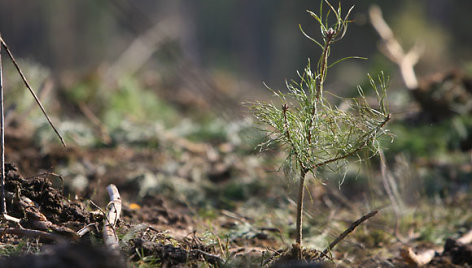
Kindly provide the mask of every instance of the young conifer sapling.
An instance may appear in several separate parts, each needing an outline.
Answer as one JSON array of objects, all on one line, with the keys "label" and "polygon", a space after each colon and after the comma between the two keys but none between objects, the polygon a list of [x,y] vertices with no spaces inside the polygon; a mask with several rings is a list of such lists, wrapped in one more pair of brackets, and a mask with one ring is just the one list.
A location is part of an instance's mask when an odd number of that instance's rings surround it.
[{"label": "young conifer sapling", "polygon": [[256,102],[251,107],[256,119],[265,126],[268,140],[260,145],[262,149],[275,143],[281,144],[286,148],[288,155],[285,162],[289,174],[294,174],[299,183],[298,190],[296,224],[296,239],[293,249],[298,258],[302,259],[302,248],[303,205],[306,175],[311,173],[316,177],[318,169],[323,166],[336,171],[347,165],[349,157],[356,156],[362,159],[359,153],[363,151],[368,151],[374,154],[379,151],[378,137],[388,132],[383,128],[390,118],[385,102],[387,84],[382,73],[376,81],[368,74],[369,83],[377,95],[378,107],[372,108],[367,101],[362,88],[358,87],[359,97],[351,99],[342,99],[333,95],[333,98],[338,98],[344,103],[349,103],[348,108],[344,104],[342,109],[332,104],[325,97],[324,85],[328,71],[331,67],[344,60],[357,57],[348,57],[330,63],[328,60],[332,46],[343,38],[347,30],[352,6],[343,17],[340,4],[337,10],[326,0],[324,2],[328,7],[328,11],[323,15],[323,1],[321,3],[319,15],[309,11],[308,12],[320,25],[322,36],[320,42],[306,34],[300,26],[301,32],[321,49],[321,55],[315,67],[311,66],[310,60],[302,73],[298,73],[299,80],[287,82],[288,92],[275,91],[269,88],[282,104],[276,105],[272,103]]}]

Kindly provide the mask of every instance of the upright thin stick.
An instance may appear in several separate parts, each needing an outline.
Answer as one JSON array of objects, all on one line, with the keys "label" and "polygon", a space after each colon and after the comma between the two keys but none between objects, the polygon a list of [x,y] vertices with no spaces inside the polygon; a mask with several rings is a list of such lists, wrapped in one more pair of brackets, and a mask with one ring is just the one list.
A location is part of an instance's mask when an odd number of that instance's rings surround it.
[{"label": "upright thin stick", "polygon": [[107,185],[107,191],[110,197],[110,201],[107,207],[107,213],[106,218],[103,229],[103,234],[105,245],[112,250],[117,251],[119,250],[119,241],[115,231],[115,227],[120,217],[121,209],[122,203],[121,205],[121,200],[119,192],[117,188],[114,184]]},{"label": "upright thin stick", "polygon": [[[5,187],[5,173],[4,152],[4,108],[3,103],[4,105],[3,96],[3,76],[2,59],[1,54],[2,50],[2,46],[0,44],[0,163],[1,175],[0,184],[1,190],[0,197],[0,211],[1,215],[6,215]],[[1,35],[0,38],[1,41]]]},{"label": "upright thin stick", "polygon": [[24,75],[14,57],[9,48],[0,35],[0,40],[1,44],[5,49],[5,50],[12,61],[24,83],[30,92],[46,118],[48,122],[53,129],[60,140],[64,147],[66,147],[65,141],[56,128],[49,117],[39,99],[35,93]]}]

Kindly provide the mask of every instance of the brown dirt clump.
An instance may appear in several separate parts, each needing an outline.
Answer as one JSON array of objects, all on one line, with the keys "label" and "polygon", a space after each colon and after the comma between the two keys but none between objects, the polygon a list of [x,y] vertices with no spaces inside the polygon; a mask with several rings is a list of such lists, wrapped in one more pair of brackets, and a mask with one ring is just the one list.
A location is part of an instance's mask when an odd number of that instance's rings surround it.
[{"label": "brown dirt clump", "polygon": [[[5,187],[7,199],[7,205],[8,213],[12,216],[22,219],[22,224],[25,227],[32,227],[33,222],[49,222],[55,225],[65,225],[80,228],[91,222],[97,221],[92,214],[87,211],[81,202],[70,200],[64,196],[62,192],[54,187],[52,181],[46,176],[38,176],[30,178],[23,178],[19,173],[15,166],[7,163],[5,167],[6,174]],[[45,229],[43,228],[32,228],[35,229]]]}]

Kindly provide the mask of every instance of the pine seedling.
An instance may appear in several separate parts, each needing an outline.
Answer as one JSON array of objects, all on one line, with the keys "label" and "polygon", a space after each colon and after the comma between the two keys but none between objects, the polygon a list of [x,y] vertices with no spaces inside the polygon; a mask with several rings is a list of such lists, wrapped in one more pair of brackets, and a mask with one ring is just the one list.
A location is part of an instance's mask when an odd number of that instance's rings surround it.
[{"label": "pine seedling", "polygon": [[349,103],[348,107],[340,108],[332,104],[325,97],[324,85],[328,70],[338,63],[344,60],[357,57],[349,57],[329,63],[331,47],[343,38],[346,33],[349,22],[349,16],[353,8],[352,6],[343,18],[341,6],[336,9],[326,0],[324,2],[329,8],[324,16],[322,1],[319,14],[307,11],[320,25],[322,36],[320,41],[309,36],[300,28],[303,34],[321,48],[321,55],[316,65],[312,68],[310,60],[302,73],[298,72],[299,80],[286,82],[288,92],[275,91],[269,88],[280,101],[281,105],[270,103],[257,102],[252,104],[251,108],[257,120],[264,125],[267,132],[268,141],[260,145],[262,149],[275,143],[281,144],[286,149],[288,154],[285,164],[289,171],[285,174],[294,174],[299,183],[297,205],[296,228],[296,239],[293,249],[298,258],[302,258],[301,246],[302,242],[303,206],[306,174],[312,173],[316,179],[318,168],[326,166],[336,171],[346,166],[350,157],[356,156],[362,159],[360,151],[369,151],[373,156],[378,150],[378,137],[388,132],[383,128],[390,118],[385,102],[387,83],[383,73],[376,79],[368,75],[371,87],[375,91],[378,102],[378,108],[372,108],[367,101],[362,88],[358,87],[359,97],[351,99],[340,99],[345,103]]}]

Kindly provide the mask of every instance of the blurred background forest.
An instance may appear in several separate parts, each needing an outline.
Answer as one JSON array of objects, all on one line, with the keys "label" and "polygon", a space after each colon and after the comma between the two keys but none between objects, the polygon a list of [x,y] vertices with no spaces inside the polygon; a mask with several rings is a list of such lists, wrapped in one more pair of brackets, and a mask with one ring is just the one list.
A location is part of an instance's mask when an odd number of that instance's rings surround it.
[{"label": "blurred background forest", "polygon": [[[318,1],[305,0],[301,1],[211,1],[145,1],[108,0],[104,1],[21,1],[0,1],[0,31],[13,48],[18,57],[46,70],[56,82],[56,86],[69,88],[73,85],[102,77],[114,80],[124,75],[136,77],[147,82],[167,94],[177,88],[182,87],[209,92],[216,87],[230,95],[250,99],[263,89],[262,80],[274,88],[282,89],[286,79],[296,78],[295,71],[303,68],[308,57],[317,58],[319,51],[298,29],[299,24],[312,36],[319,37],[318,27],[304,10],[318,10]],[[379,4],[393,30],[406,49],[418,42],[423,42],[427,46],[416,71],[420,76],[457,68],[471,70],[472,53],[470,49],[472,37],[468,29],[470,22],[467,12],[472,5],[469,1],[426,0],[422,1],[342,1],[345,6],[356,5],[353,18],[354,22],[343,44],[337,45],[333,51],[333,59],[351,55],[369,57],[369,61],[351,61],[333,70],[329,80],[334,90],[351,89],[364,81],[366,72],[375,73],[382,70],[391,75],[393,82],[392,92],[402,85],[398,81],[397,68],[378,52],[377,46],[379,38],[368,21],[368,7],[374,3]]]},{"label": "blurred background forest", "polygon": [[[103,183],[110,181],[125,189],[124,200],[139,201],[156,192],[197,210],[189,214],[207,219],[219,218],[217,209],[235,210],[259,223],[280,228],[284,234],[293,234],[293,223],[287,213],[294,210],[293,189],[279,171],[282,149],[260,155],[255,148],[265,138],[256,129],[243,102],[270,99],[271,95],[262,82],[276,90],[284,90],[286,80],[297,79],[297,70],[303,70],[308,58],[318,60],[320,49],[300,33],[299,24],[311,37],[320,38],[319,26],[305,10],[319,11],[320,0],[288,0],[103,0],[44,0],[40,1],[0,0],[0,32],[19,61],[23,70],[71,147],[64,152],[10,63],[4,58],[4,77],[7,114],[7,160],[16,163],[24,174],[33,175],[45,170],[59,173],[66,178],[66,190],[91,198],[99,196]],[[470,203],[472,131],[472,40],[470,11],[472,4],[471,0],[363,1],[342,0],[343,11],[355,5],[347,36],[332,48],[331,61],[350,56],[362,56],[369,60],[348,60],[329,70],[325,89],[344,97],[354,97],[360,84],[370,95],[367,73],[377,76],[382,70],[390,79],[389,99],[392,119],[388,126],[395,138],[393,144],[386,140],[385,161],[375,157],[361,168],[348,168],[344,176],[321,171],[322,179],[336,178],[325,187],[310,188],[315,205],[308,203],[308,211],[323,204],[322,217],[308,216],[307,246],[319,246],[341,231],[344,223],[375,207],[388,207],[384,216],[352,240],[374,248],[391,240],[392,229],[408,238],[440,245],[446,238],[472,228],[472,216],[462,212]],[[418,89],[407,88],[397,66],[379,50],[380,38],[369,21],[369,7],[374,4],[380,7],[387,22],[405,51],[417,45],[423,49],[415,69],[419,82]],[[235,240],[240,239],[244,230],[232,226],[225,234]],[[339,222],[323,229],[319,225],[337,217]],[[339,207],[348,208],[348,213],[333,215]],[[270,215],[261,214],[265,206],[270,207]]]},{"label": "blurred background forest", "polygon": [[[270,97],[262,82],[274,89],[284,90],[286,80],[297,79],[296,71],[304,68],[308,58],[317,59],[321,51],[299,31],[299,25],[314,38],[320,38],[319,27],[305,11],[319,9],[319,1],[189,1],[130,1],[124,0],[90,1],[50,1],[42,2],[28,1],[0,1],[0,31],[15,53],[28,69],[33,86],[47,96],[48,109],[62,120],[73,119],[113,131],[125,121],[143,124],[158,121],[169,127],[175,127],[181,114],[207,123],[213,119],[239,120],[248,115],[247,110],[241,103]],[[382,70],[391,78],[391,87],[389,93],[394,120],[410,116],[415,111],[414,98],[406,89],[397,66],[379,51],[379,38],[369,21],[368,10],[372,4],[379,4],[386,20],[406,52],[416,44],[423,48],[415,70],[421,83],[454,72],[466,76],[472,72],[472,37],[468,28],[470,20],[467,14],[472,4],[467,0],[458,1],[432,0],[387,2],[371,1],[342,1],[345,9],[355,4],[353,22],[345,39],[333,48],[331,61],[348,56],[363,56],[369,60],[350,60],[330,70],[327,83],[333,93],[348,97],[357,95],[356,85],[367,85],[367,72],[376,75]],[[6,74],[7,106],[11,110],[33,112],[30,108],[32,101],[16,76]],[[441,111],[442,107],[416,99],[422,109]],[[417,145],[422,154],[428,153],[428,144]],[[400,148],[411,149],[411,143],[399,141]],[[83,143],[93,144],[97,141],[89,140]],[[13,70],[12,65],[7,64],[7,70]],[[202,129],[212,129],[207,124]],[[448,146],[447,140],[440,147]],[[442,132],[436,138],[441,139]]]}]

